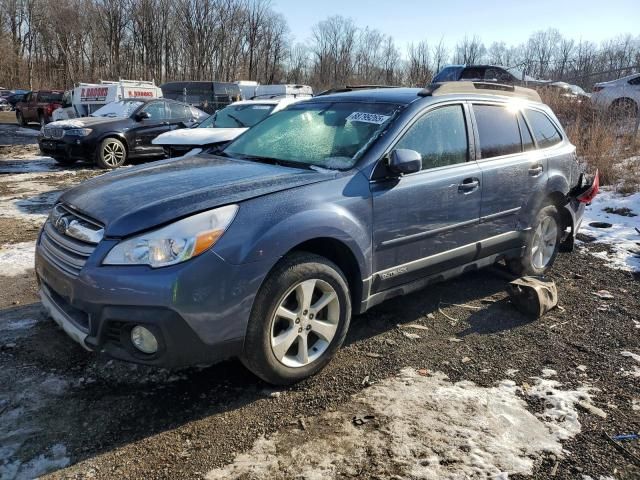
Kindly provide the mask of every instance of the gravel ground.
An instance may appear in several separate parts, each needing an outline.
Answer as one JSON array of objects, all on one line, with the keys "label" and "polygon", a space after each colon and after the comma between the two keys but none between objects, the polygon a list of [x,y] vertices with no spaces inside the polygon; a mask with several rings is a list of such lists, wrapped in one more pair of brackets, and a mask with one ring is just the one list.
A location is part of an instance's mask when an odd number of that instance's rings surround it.
[{"label": "gravel ground", "polygon": [[[565,452],[536,454],[530,475],[516,474],[509,478],[560,479],[607,476],[628,479],[640,479],[640,441],[613,442],[605,436],[640,432],[640,365],[631,354],[640,354],[639,275],[609,268],[603,260],[590,254],[609,247],[605,244],[585,244],[573,253],[560,255],[551,274],[558,288],[560,307],[534,322],[517,313],[503,292],[509,278],[500,267],[472,273],[403,298],[391,300],[354,319],[346,343],[328,367],[317,376],[292,387],[276,390],[255,378],[235,360],[207,367],[170,371],[128,365],[90,354],[66,337],[43,312],[37,299],[35,279],[27,258],[23,268],[8,269],[8,262],[23,258],[19,245],[29,246],[53,197],[41,197],[48,191],[59,191],[100,172],[80,168],[64,171],[43,159],[44,171],[30,174],[29,159],[22,163],[3,161],[0,154],[0,203],[0,244],[17,256],[0,258],[0,383],[5,386],[0,393],[0,478],[28,478],[50,472],[47,478],[204,478],[212,469],[233,463],[242,452],[250,452],[256,441],[300,429],[300,439],[312,439],[326,414],[347,421],[362,413],[354,399],[397,377],[400,370],[410,366],[428,377],[442,371],[451,382],[468,381],[487,389],[508,378],[525,392],[544,371],[555,370],[554,378],[565,389],[593,387],[591,407],[577,410],[581,432],[561,444]],[[418,478],[392,458],[366,452],[360,459],[346,460],[335,471],[335,478]],[[519,393],[531,414],[544,412],[546,401]],[[39,197],[39,207],[9,210],[10,204]],[[367,429],[384,429],[385,418],[377,418]],[[457,479],[455,458],[443,467]],[[328,444],[341,442],[339,432],[330,433]],[[613,298],[603,299],[593,293],[606,289]],[[266,478],[256,475],[236,478]]]}]

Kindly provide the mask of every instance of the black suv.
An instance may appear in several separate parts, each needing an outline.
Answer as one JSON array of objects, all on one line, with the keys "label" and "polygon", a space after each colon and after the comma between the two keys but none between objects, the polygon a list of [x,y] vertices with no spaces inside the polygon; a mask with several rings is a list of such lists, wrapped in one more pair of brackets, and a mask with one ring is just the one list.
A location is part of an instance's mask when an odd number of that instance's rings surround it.
[{"label": "black suv", "polygon": [[523,86],[534,86],[543,83],[533,78],[514,68],[510,68],[494,65],[448,65],[435,75],[432,81],[434,83],[439,83],[453,81],[469,81],[492,82],[503,84]]},{"label": "black suv", "polygon": [[208,115],[204,112],[183,103],[165,99],[142,100],[138,99],[125,99],[107,104],[88,117],[54,122],[44,127],[38,140],[41,152],[50,156],[60,163],[71,164],[78,160],[87,160],[95,162],[99,167],[107,169],[117,168],[131,158],[164,157],[164,151],[162,146],[152,144],[152,140],[160,134],[175,129],[190,126],[205,119]]}]

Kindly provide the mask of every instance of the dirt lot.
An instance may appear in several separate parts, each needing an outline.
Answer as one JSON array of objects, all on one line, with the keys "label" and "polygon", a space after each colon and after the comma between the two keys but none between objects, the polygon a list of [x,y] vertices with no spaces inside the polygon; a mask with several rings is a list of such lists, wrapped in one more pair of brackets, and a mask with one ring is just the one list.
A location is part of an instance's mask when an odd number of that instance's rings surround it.
[{"label": "dirt lot", "polygon": [[45,316],[38,301],[32,264],[34,240],[48,210],[62,190],[100,173],[83,165],[63,170],[28,146],[0,151],[0,385],[0,478],[30,478],[50,472],[47,478],[399,478],[487,478],[508,472],[511,479],[640,478],[640,441],[614,441],[606,436],[640,433],[640,291],[638,274],[608,266],[620,253],[612,243],[583,243],[576,252],[560,255],[551,275],[559,289],[560,307],[539,320],[529,321],[515,310],[503,292],[508,279],[500,267],[475,273],[381,305],[354,320],[345,346],[322,374],[293,387],[276,390],[253,377],[236,360],[208,367],[171,371],[137,367],[94,356],[75,344]]}]

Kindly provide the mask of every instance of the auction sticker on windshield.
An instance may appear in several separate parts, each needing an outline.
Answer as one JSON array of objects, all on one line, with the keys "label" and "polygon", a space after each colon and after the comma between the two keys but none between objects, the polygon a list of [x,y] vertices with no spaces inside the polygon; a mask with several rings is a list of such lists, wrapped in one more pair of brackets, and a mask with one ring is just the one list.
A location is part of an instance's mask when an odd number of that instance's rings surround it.
[{"label": "auction sticker on windshield", "polygon": [[381,124],[385,122],[389,118],[389,116],[373,113],[358,112],[354,112],[346,118],[347,121],[356,122],[360,122],[377,124]]}]

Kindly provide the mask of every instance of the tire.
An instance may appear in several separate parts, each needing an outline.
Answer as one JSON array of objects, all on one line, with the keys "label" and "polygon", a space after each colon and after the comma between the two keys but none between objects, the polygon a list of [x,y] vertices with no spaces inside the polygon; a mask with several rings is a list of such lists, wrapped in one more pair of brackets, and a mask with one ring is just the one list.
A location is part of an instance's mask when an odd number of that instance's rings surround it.
[{"label": "tire", "polygon": [[21,111],[17,110],[19,111],[16,111],[16,119],[19,125],[23,127],[27,126],[27,122],[25,120],[23,115]]},{"label": "tire", "polygon": [[96,162],[97,166],[103,169],[114,169],[120,167],[126,162],[127,156],[127,151],[123,143],[114,137],[104,138],[100,144],[96,153]]},{"label": "tire", "polygon": [[72,158],[66,157],[52,157],[56,162],[62,165],[71,165],[75,163],[76,161],[77,160]]},{"label": "tire", "polygon": [[555,205],[547,205],[540,210],[536,216],[531,230],[527,236],[526,246],[524,255],[520,258],[512,260],[509,264],[510,270],[515,274],[520,276],[529,275],[542,275],[551,268],[557,256],[559,250],[564,229],[562,220],[559,211]]},{"label": "tire", "polygon": [[[270,384],[283,385],[295,383],[315,374],[325,367],[342,344],[348,330],[351,314],[351,305],[348,284],[342,272],[335,264],[323,257],[313,254],[301,252],[287,255],[270,273],[256,296],[247,328],[241,361],[253,373]],[[319,298],[328,303],[319,306]],[[285,313],[276,315],[276,311]]]},{"label": "tire", "polygon": [[612,117],[617,120],[622,120],[631,118],[635,118],[638,114],[638,105],[632,99],[626,98],[622,98],[613,102],[610,108],[610,113]]}]

